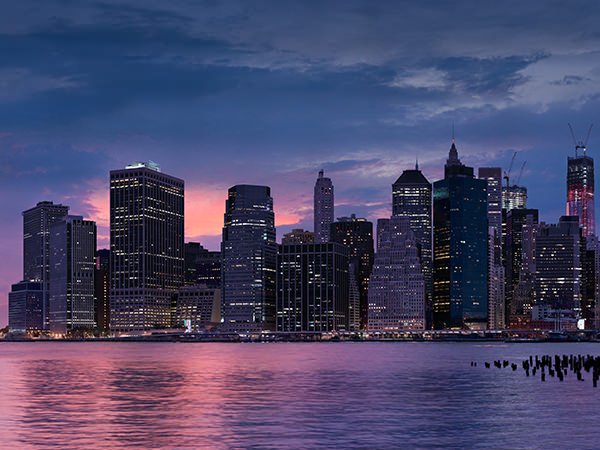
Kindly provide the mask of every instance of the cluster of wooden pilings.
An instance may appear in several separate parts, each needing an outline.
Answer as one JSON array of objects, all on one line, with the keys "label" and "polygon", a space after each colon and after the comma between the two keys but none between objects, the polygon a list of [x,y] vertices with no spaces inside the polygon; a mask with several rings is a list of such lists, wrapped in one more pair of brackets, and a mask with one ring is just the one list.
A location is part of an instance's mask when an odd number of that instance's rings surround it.
[{"label": "cluster of wooden pilings", "polygon": [[[584,374],[590,374],[592,378],[593,387],[597,387],[600,376],[600,356],[586,355],[564,355],[551,355],[530,355],[529,358],[522,361],[521,366],[527,377],[539,375],[542,382],[546,381],[547,376],[551,377],[563,382],[570,372],[572,373],[578,381],[585,381]],[[510,367],[515,372],[518,368],[518,364],[512,363],[506,360],[496,360],[484,363],[485,367],[489,369],[493,367],[500,369]],[[476,367],[477,363],[472,361],[471,366]]]}]

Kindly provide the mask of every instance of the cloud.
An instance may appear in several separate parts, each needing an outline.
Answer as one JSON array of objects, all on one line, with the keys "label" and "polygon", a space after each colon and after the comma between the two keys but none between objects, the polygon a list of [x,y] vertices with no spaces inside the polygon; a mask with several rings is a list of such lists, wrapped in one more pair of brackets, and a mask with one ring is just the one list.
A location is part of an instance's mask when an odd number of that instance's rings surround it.
[{"label": "cloud", "polygon": [[442,90],[447,87],[446,73],[435,68],[429,68],[423,69],[408,70],[394,78],[389,85],[398,88],[411,88],[431,90]]}]

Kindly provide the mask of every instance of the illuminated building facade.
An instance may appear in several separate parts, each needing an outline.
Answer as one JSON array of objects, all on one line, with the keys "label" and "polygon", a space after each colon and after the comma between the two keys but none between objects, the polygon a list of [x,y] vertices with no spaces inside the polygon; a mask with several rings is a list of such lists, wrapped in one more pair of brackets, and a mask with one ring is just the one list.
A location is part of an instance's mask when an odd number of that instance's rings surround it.
[{"label": "illuminated building facade", "polygon": [[18,283],[13,284],[8,296],[8,324],[10,331],[27,332],[34,332],[42,330],[44,327],[43,313],[44,303],[44,287],[42,281],[22,281]]},{"label": "illuminated building facade", "polygon": [[534,298],[534,281],[536,269],[535,264],[535,240],[538,227],[539,213],[538,209],[513,209],[508,212],[506,218],[505,257],[506,281],[505,285],[506,297],[506,305],[505,312],[508,326],[512,328],[524,328],[529,320]]},{"label": "illuminated building facade", "polygon": [[276,264],[277,254],[276,233],[274,221],[273,201],[270,188],[266,186],[236,185],[229,189],[225,209],[222,248],[222,304],[223,326],[225,330],[235,332],[275,331],[276,301]]},{"label": "illuminated building facade", "polygon": [[595,235],[595,216],[594,193],[594,159],[584,154],[582,156],[568,157],[567,182],[567,191],[566,214],[569,216],[577,216],[585,238]]},{"label": "illuminated building facade", "polygon": [[500,167],[490,167],[486,168],[479,168],[478,173],[478,178],[486,181],[487,185],[487,206],[488,228],[488,329],[501,329],[505,328],[505,271],[502,259],[503,252],[502,245],[502,172]]},{"label": "illuminated building facade", "polygon": [[68,215],[69,207],[61,204],[55,204],[50,201],[38,202],[36,206],[23,212],[23,280],[28,281],[41,281],[44,299],[43,304],[44,328],[48,328],[49,310],[49,256],[50,252],[49,243],[49,228],[51,224],[61,220]]},{"label": "illuminated building facade", "polygon": [[523,186],[513,185],[509,186],[502,186],[502,203],[504,210],[509,211],[515,209],[522,209],[527,207],[527,188]]},{"label": "illuminated building facade", "polygon": [[536,254],[535,305],[546,305],[555,310],[571,310],[577,317],[581,307],[581,280],[582,276],[581,253],[581,233],[577,216],[562,216],[557,224],[549,224],[541,223],[537,233],[535,246]]},{"label": "illuminated building facade", "polygon": [[277,330],[289,332],[327,332],[348,330],[349,324],[349,250],[341,244],[331,242],[327,243],[287,244],[280,246],[278,254],[277,297]]},{"label": "illuminated building facade", "polygon": [[208,287],[206,284],[199,284],[181,287],[174,296],[173,326],[178,327],[186,327],[189,331],[196,332],[210,329],[218,324],[221,320],[221,288]]},{"label": "illuminated building facade", "polygon": [[[352,301],[350,305],[351,316],[350,325],[350,329],[355,330],[361,328],[366,328],[368,317],[368,297],[369,281],[374,259],[373,223],[363,218],[357,218],[354,214],[349,217],[343,217],[339,218],[331,226],[331,241],[341,244],[347,248],[349,252],[352,279],[350,285],[358,287],[358,294],[359,304],[355,305]],[[354,287],[351,292],[354,293]]]},{"label": "illuminated building facade", "polygon": [[330,241],[330,228],[331,224],[334,220],[334,187],[330,178],[324,176],[324,171],[320,170],[314,189],[314,224],[315,242],[320,243],[325,243]]},{"label": "illuminated building facade", "polygon": [[434,183],[434,254],[433,277],[433,315],[434,327],[438,329],[451,328],[481,329],[487,327],[488,311],[488,238],[487,199],[487,181],[474,178],[473,169],[462,164],[459,159],[457,150],[453,141],[445,168],[445,178]]},{"label": "illuminated building facade", "polygon": [[119,333],[126,332],[139,332],[158,327],[169,327],[171,320],[171,296],[183,284],[184,256],[184,183],[181,179],[162,173],[157,165],[151,162],[133,164],[123,169],[110,171],[110,284],[111,310],[110,315],[111,331]]},{"label": "illuminated building facade", "polygon": [[52,332],[63,333],[84,329],[92,330],[96,326],[95,315],[95,286],[94,282],[96,263],[96,222],[88,220],[84,220],[81,216],[67,216],[63,220],[53,223],[49,229],[49,235],[50,253],[49,257],[50,271],[49,300],[49,328]]},{"label": "illuminated building facade", "polygon": [[368,298],[368,328],[369,332],[378,331],[400,331],[421,330],[425,329],[425,277],[421,268],[417,242],[408,217],[393,217],[389,219],[379,219],[377,224],[378,232],[377,250],[369,283]]},{"label": "illuminated building facade", "polygon": [[425,278],[426,314],[429,328],[432,321],[432,297],[433,293],[432,276],[432,250],[432,186],[416,165],[415,170],[405,170],[392,186],[392,199],[393,207],[392,216],[397,217],[404,217],[408,218],[418,246],[422,270]]}]

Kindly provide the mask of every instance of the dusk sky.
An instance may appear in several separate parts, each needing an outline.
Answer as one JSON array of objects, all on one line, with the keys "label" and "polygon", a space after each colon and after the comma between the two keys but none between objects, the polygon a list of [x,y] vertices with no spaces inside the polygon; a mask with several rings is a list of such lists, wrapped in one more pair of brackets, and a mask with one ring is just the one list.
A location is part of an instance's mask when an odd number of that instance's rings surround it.
[{"label": "dusk sky", "polygon": [[[528,161],[520,183],[529,187],[529,206],[541,209],[541,219],[554,222],[564,213],[566,158],[575,152],[567,121],[583,139],[591,122],[600,122],[600,4],[595,1],[412,2],[356,1],[96,1],[47,0],[14,2],[1,0],[0,5],[0,252],[0,327],[6,324],[7,291],[22,277],[22,211],[45,199],[68,204],[72,213],[98,221],[99,248],[108,247],[108,172],[137,160],[155,160],[165,172],[186,180],[186,239],[198,240],[213,250],[219,247],[226,189],[235,184],[264,184],[272,187],[279,237],[294,226],[312,229],[312,191],[319,168],[335,182],[336,216],[355,214],[374,220],[391,214],[391,183],[416,160],[431,182],[441,177],[454,123],[459,156],[468,166],[507,166],[514,152],[519,151],[513,172],[516,176],[523,161]],[[592,130],[587,153],[595,158],[600,144],[600,131]]]}]

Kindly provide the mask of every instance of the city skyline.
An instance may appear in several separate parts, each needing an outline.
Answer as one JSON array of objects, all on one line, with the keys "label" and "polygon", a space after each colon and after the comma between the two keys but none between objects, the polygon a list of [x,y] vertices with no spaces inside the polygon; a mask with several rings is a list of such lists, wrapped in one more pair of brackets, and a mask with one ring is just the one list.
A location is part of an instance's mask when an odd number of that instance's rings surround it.
[{"label": "city skyline", "polygon": [[[0,215],[0,326],[6,323],[7,292],[18,279],[21,264],[20,213],[43,199],[69,205],[72,212],[98,223],[98,248],[108,248],[108,171],[138,160],[157,160],[167,172],[186,180],[186,241],[195,240],[212,250],[219,248],[224,199],[228,188],[241,183],[268,185],[273,189],[278,237],[294,228],[311,229],[314,178],[322,168],[336,186],[336,218],[354,213],[375,223],[391,211],[390,184],[405,170],[414,166],[415,159],[430,182],[441,179],[453,122],[463,162],[474,167],[508,167],[514,151],[519,152],[513,172],[527,159],[521,183],[529,188],[529,207],[540,209],[540,221],[555,223],[565,212],[567,157],[576,155],[567,122],[571,123],[579,140],[600,112],[598,63],[599,39],[594,33],[596,4],[588,3],[547,6],[540,4],[483,5],[475,12],[468,1],[436,6],[352,3],[321,5],[318,11],[309,5],[249,7],[235,2],[222,6],[127,2],[80,5],[67,9],[48,1],[33,12],[25,5],[7,5],[2,9],[0,44],[6,51],[0,74],[0,154],[2,211]],[[598,139],[592,130],[587,154],[595,158]],[[576,31],[564,23],[578,23]]]}]

